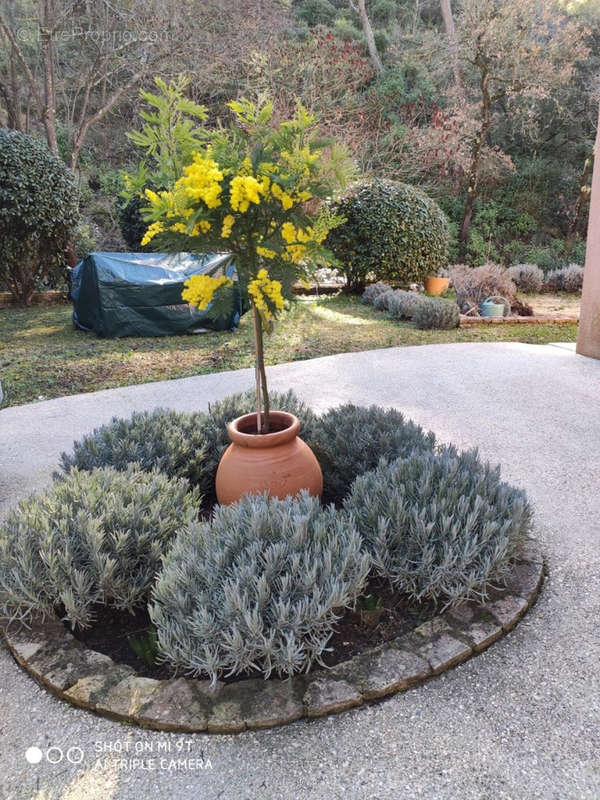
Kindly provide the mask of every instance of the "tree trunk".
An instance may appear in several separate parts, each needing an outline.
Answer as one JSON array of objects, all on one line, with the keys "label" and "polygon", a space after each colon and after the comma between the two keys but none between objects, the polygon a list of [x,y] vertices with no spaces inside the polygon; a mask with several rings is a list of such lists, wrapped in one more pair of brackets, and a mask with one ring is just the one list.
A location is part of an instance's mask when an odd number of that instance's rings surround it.
[{"label": "tree trunk", "polygon": [[21,110],[20,89],[17,70],[15,49],[11,49],[10,62],[11,85],[10,87],[12,110],[12,127],[16,130],[23,131],[23,126]]},{"label": "tree trunk", "polygon": [[455,85],[460,102],[464,102],[465,95],[459,61],[459,57],[458,42],[457,42],[454,22],[450,0],[440,0],[442,15],[449,44],[452,61]]},{"label": "tree trunk", "polygon": [[358,13],[360,17],[363,30],[365,37],[370,58],[377,72],[379,73],[383,70],[383,66],[377,47],[375,40],[374,35],[366,9],[365,0],[358,0]]},{"label": "tree trunk", "polygon": [[6,84],[0,83],[0,93],[3,97],[7,113],[7,124],[8,128],[20,131],[23,131],[23,125],[20,101],[20,89],[16,67],[16,55],[13,48],[11,47],[9,59],[8,80]]},{"label": "tree trunk", "polygon": [[[269,433],[270,427],[270,407],[264,358],[263,332],[262,321],[258,309],[252,304],[256,355],[257,393],[257,427],[258,433]],[[262,393],[262,403],[260,396]]]},{"label": "tree trunk", "polygon": [[460,235],[459,257],[463,263],[466,258],[466,254],[475,201],[477,197],[482,153],[485,145],[491,121],[491,105],[492,101],[489,92],[489,73],[487,63],[479,54],[476,62],[481,72],[481,125],[474,142],[468,176],[467,187],[467,194],[463,219]]},{"label": "tree trunk", "polygon": [[594,162],[594,152],[585,159],[584,165],[579,184],[579,191],[574,214],[569,227],[568,236],[569,244],[572,240],[576,233],[582,210],[588,202],[590,194],[590,189],[588,183],[591,176]]},{"label": "tree trunk", "polygon": [[26,121],[26,131],[29,131],[29,109],[31,96],[33,96],[40,118],[44,117],[44,104],[37,84],[36,79],[31,70],[15,36],[11,28],[0,12],[0,31],[2,31],[10,43],[12,48],[11,55],[19,61],[26,77],[30,92],[30,98],[28,101]]},{"label": "tree trunk", "polygon": [[[7,109],[7,117],[8,127],[19,131],[23,131],[23,122],[21,108],[21,88],[17,68],[18,55],[13,45],[8,41],[8,46],[6,52],[10,51],[8,59],[7,84],[1,89],[4,96]],[[7,0],[5,7],[8,22],[11,26],[15,26],[17,14],[16,15],[15,0]],[[4,48],[4,35],[1,39]]]},{"label": "tree trunk", "polygon": [[58,149],[56,133],[56,106],[52,23],[52,12],[50,0],[44,0],[43,23],[40,29],[44,69],[44,108],[43,119],[48,145],[53,154],[58,155]]}]

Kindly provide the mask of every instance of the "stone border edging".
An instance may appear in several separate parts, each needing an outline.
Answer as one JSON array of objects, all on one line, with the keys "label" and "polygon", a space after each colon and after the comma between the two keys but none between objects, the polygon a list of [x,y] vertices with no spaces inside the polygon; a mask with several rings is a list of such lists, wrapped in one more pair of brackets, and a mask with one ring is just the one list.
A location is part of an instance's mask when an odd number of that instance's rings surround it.
[{"label": "stone border edging", "polygon": [[470,601],[450,609],[399,638],[369,650],[331,668],[285,680],[248,679],[229,684],[218,682],[212,690],[209,681],[181,677],[163,680],[138,677],[131,667],[114,663],[110,657],[89,649],[69,633],[58,619],[52,618],[34,625],[4,632],[9,649],[16,660],[29,674],[65,701],[108,717],[157,730],[179,732],[235,733],[290,723],[304,717],[316,717],[343,711],[406,689],[443,672],[482,651],[513,628],[537,598],[543,579],[543,558],[537,543],[530,543],[514,566],[504,589],[493,593],[491,599],[482,607]]},{"label": "stone border edging", "polygon": [[530,316],[512,316],[497,318],[473,317],[461,314],[459,327],[463,328],[481,325],[496,325],[519,324],[540,325],[555,324],[559,325],[578,324],[580,318],[567,316],[553,317],[548,315]]}]

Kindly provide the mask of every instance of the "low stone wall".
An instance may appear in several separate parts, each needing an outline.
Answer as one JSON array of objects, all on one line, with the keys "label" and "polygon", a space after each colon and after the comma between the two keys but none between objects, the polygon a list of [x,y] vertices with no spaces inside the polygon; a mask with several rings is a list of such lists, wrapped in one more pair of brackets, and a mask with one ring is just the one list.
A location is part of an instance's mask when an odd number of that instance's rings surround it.
[{"label": "low stone wall", "polygon": [[159,730],[189,732],[234,733],[290,723],[304,717],[316,717],[343,711],[406,689],[447,670],[482,651],[513,628],[536,599],[543,579],[543,560],[539,547],[533,542],[515,564],[503,590],[492,592],[485,605],[466,602],[428,621],[402,637],[369,650],[328,670],[323,669],[284,680],[247,679],[227,684],[183,677],[159,680],[138,676],[130,666],[115,663],[108,656],[89,649],[71,635],[56,617],[40,621],[27,628],[5,630],[7,644],[16,661],[33,677],[65,701],[108,717]]},{"label": "low stone wall", "polygon": [[574,317],[555,317],[547,315],[541,316],[513,316],[497,318],[474,317],[466,315],[460,315],[460,327],[469,327],[479,325],[525,324],[534,325],[559,324],[578,324],[578,318]]}]

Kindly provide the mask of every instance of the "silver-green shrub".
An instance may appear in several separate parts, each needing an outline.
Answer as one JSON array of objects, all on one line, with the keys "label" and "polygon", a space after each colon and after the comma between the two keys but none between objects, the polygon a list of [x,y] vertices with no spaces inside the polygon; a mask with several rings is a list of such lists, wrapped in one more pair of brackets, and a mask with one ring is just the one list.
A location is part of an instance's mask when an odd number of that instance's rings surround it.
[{"label": "silver-green shrub", "polygon": [[386,410],[376,406],[364,407],[347,404],[330,410],[317,419],[309,443],[322,468],[324,482],[323,501],[340,504],[357,476],[376,467],[381,458],[393,459],[417,453],[433,451],[435,447],[435,437],[433,433],[425,433],[421,427],[407,419],[397,410]]},{"label": "silver-green shrub", "polygon": [[451,446],[438,453],[426,453],[388,463],[383,460],[375,470],[357,477],[343,506],[354,519],[372,559],[375,572],[415,600],[442,600],[451,605],[476,595],[483,596],[490,584],[501,582],[530,532],[532,513],[524,492],[501,481],[499,468],[493,469],[481,462],[476,451],[459,453]]},{"label": "silver-green shrub", "polygon": [[413,322],[416,327],[420,329],[435,329],[450,330],[458,327],[460,323],[460,315],[458,305],[454,302],[440,298],[430,297],[423,299],[421,303],[416,306],[413,313]]},{"label": "silver-green shrub", "polygon": [[583,283],[584,269],[582,266],[573,263],[563,268],[550,271],[546,278],[547,284],[555,291],[562,291],[570,293],[577,293],[582,291]]},{"label": "silver-green shrub", "polygon": [[[190,413],[161,409],[150,412],[137,412],[127,419],[114,418],[109,424],[100,427],[74,444],[72,454],[62,453],[60,465],[63,471],[68,472],[74,468],[86,470],[107,466],[123,471],[131,463],[136,463],[144,470],[158,469],[168,475],[186,478],[193,485],[198,487],[207,503],[214,501],[214,481],[220,459],[229,442],[226,425],[237,417],[256,410],[255,393],[251,391],[236,394],[210,405],[207,413],[198,412]],[[301,420],[301,436],[309,438],[315,414],[290,391],[283,394],[271,393],[271,408],[293,413]]]},{"label": "silver-green shrub", "polygon": [[400,290],[396,290],[389,295],[387,301],[387,309],[393,318],[405,320],[412,319],[416,309],[427,299],[421,293]]},{"label": "silver-green shrub", "polygon": [[57,480],[52,488],[39,496],[33,495],[13,509],[0,526],[0,615],[10,619],[25,619],[33,614],[50,614],[60,605],[64,606],[65,616],[72,626],[87,627],[93,622],[94,605],[98,603],[129,610],[146,601],[163,557],[177,531],[195,521],[200,498],[196,491],[190,492],[187,480],[169,478],[157,471],[147,472],[130,465],[124,472],[106,468],[86,472],[73,468],[69,474]]},{"label": "silver-green shrub", "polygon": [[148,470],[157,469],[169,476],[187,478],[193,485],[201,484],[206,467],[207,451],[205,431],[207,420],[206,415],[201,413],[180,413],[168,409],[160,408],[150,412],[135,412],[127,419],[114,417],[110,423],[94,429],[92,433],[75,442],[72,454],[62,453],[60,465],[65,473],[75,468],[88,471],[98,467],[110,466],[118,470],[125,470],[130,463],[137,463],[141,469]]},{"label": "silver-green shrub", "polygon": [[508,276],[516,286],[519,291],[526,293],[539,293],[544,282],[544,272],[536,264],[518,264],[510,267],[507,271]]},{"label": "silver-green shrub", "polygon": [[392,287],[387,283],[379,280],[378,282],[368,285],[364,290],[361,297],[361,301],[365,304],[372,305],[376,297],[386,292],[390,291]]},{"label": "silver-green shrub", "polygon": [[378,294],[373,300],[372,304],[376,310],[389,311],[389,303],[392,297],[395,293],[393,289],[389,289],[388,291]]},{"label": "silver-green shrub", "polygon": [[249,495],[236,504],[216,508],[212,519],[181,531],[164,561],[163,569],[153,589],[149,612],[158,634],[159,649],[165,661],[192,674],[210,676],[214,682],[222,674],[231,675],[258,670],[267,678],[272,672],[288,676],[307,668],[321,659],[341,609],[351,606],[364,587],[371,559],[361,549],[361,539],[354,525],[331,507],[323,509],[318,500],[304,492],[296,499],[279,500]]}]

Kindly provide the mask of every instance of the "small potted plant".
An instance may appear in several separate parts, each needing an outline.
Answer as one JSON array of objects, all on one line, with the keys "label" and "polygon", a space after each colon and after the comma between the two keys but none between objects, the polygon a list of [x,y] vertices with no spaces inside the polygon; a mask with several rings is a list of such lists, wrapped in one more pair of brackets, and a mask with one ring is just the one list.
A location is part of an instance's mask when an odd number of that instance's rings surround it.
[{"label": "small potted plant", "polygon": [[449,271],[445,268],[440,268],[437,272],[435,276],[430,276],[425,279],[424,287],[428,295],[435,296],[440,296],[448,289],[450,280],[449,279]]},{"label": "small potted plant", "polygon": [[[144,164],[130,184],[164,186],[162,191],[144,190],[149,204],[144,213],[149,224],[143,242],[152,241],[157,249],[206,253],[231,252],[235,257],[239,284],[250,305],[254,329],[257,411],[230,422],[227,429],[232,443],[222,458],[215,481],[219,503],[231,503],[246,493],[266,492],[281,497],[306,489],[317,496],[322,490],[322,477],[319,464],[307,445],[298,438],[300,424],[293,415],[270,408],[264,356],[264,333],[269,334],[291,295],[294,282],[308,279],[315,266],[336,263],[333,256],[323,243],[330,230],[345,220],[331,212],[324,200],[331,197],[352,173],[351,163],[343,149],[318,137],[316,119],[298,102],[294,117],[275,124],[272,104],[264,99],[256,103],[244,99],[227,103],[229,121],[216,127],[194,127],[193,122],[206,118],[206,110],[183,97],[184,84],[167,86],[157,80],[163,96],[143,94],[159,113],[145,116],[146,126],[134,139],[155,159],[157,153],[166,153],[157,174],[150,175]],[[198,275],[186,281],[183,299],[200,309],[223,301],[234,286],[230,278]],[[173,141],[174,129],[181,141]],[[173,159],[171,152],[182,153]]]}]

